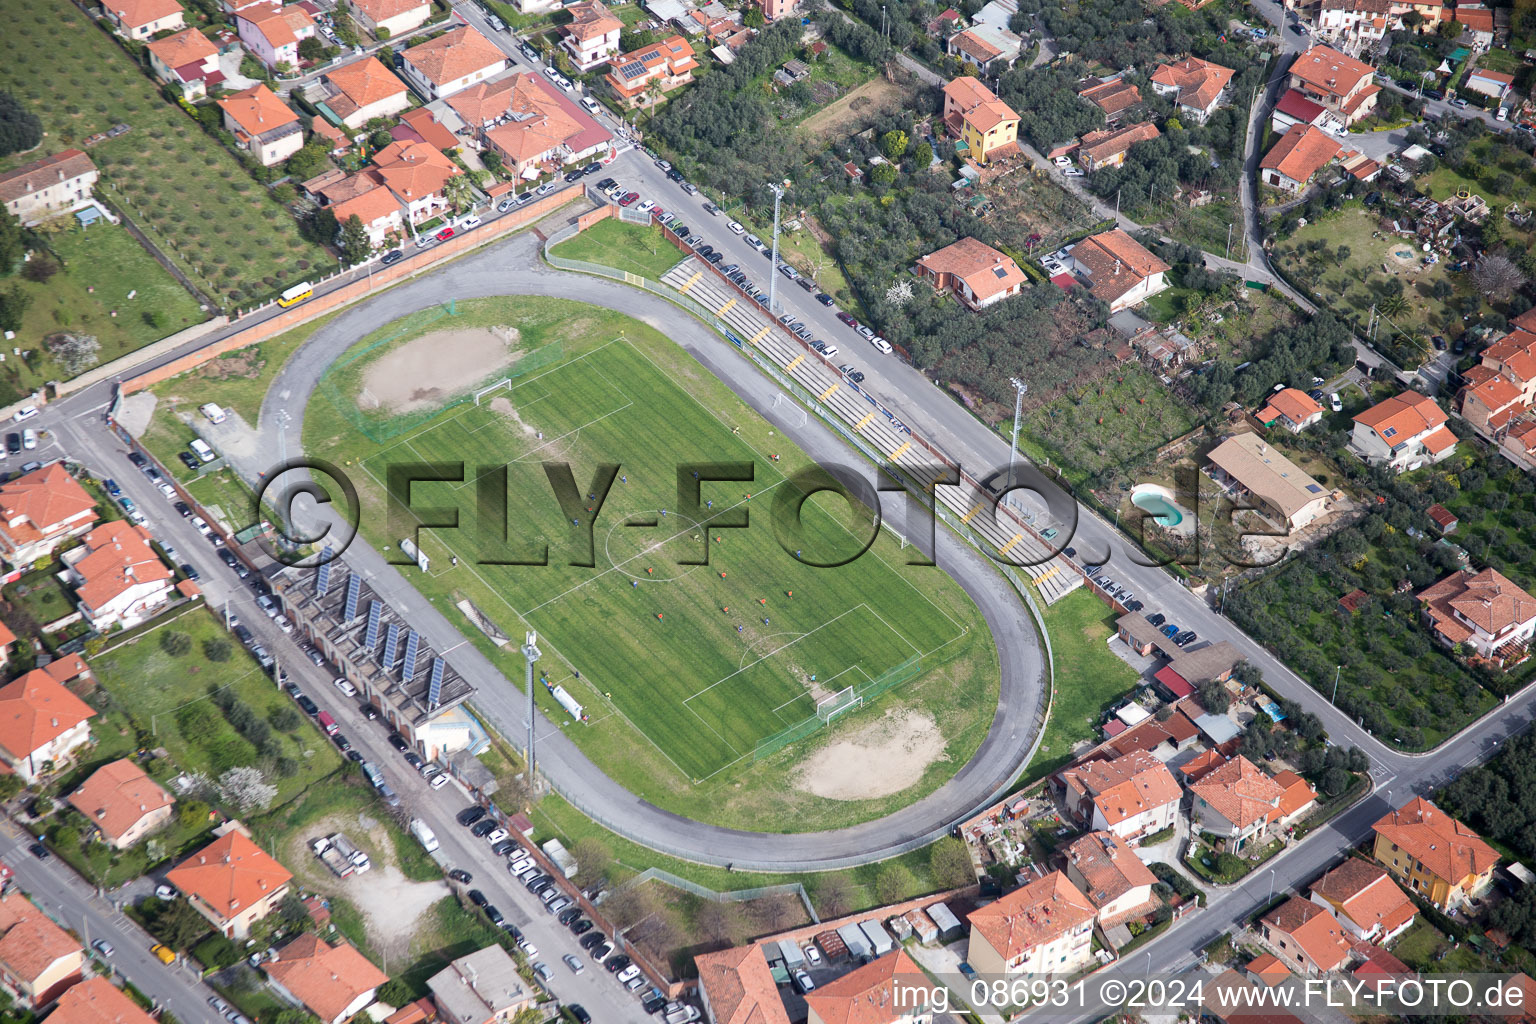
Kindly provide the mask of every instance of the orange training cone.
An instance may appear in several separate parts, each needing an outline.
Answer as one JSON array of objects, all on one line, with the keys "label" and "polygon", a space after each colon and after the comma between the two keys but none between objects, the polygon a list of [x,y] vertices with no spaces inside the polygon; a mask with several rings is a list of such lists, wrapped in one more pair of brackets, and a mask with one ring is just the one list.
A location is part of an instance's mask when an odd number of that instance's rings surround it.
[{"label": "orange training cone", "polygon": [[656,612],[656,617],[660,620],[664,619],[663,613],[658,612],[657,614]]}]

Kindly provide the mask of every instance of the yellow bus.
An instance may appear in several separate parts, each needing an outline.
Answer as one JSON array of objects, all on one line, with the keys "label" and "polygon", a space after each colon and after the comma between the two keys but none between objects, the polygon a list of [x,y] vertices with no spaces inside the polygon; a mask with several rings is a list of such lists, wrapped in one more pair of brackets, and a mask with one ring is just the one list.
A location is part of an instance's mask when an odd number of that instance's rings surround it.
[{"label": "yellow bus", "polygon": [[286,289],[277,299],[278,305],[285,308],[291,307],[313,296],[313,286],[306,281]]}]

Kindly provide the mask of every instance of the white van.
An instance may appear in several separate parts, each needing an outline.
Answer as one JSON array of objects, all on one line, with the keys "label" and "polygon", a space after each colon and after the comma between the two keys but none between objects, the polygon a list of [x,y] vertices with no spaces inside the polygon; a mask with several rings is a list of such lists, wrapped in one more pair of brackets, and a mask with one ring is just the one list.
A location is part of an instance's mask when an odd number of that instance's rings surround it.
[{"label": "white van", "polygon": [[188,446],[191,451],[197,456],[199,460],[205,463],[215,461],[217,457],[215,453],[207,443],[200,438],[190,441]]},{"label": "white van", "polygon": [[422,820],[413,818],[409,823],[409,830],[421,843],[426,852],[431,853],[439,849],[439,843],[430,827]]},{"label": "white van", "polygon": [[227,415],[225,411],[218,405],[214,403],[208,403],[201,406],[200,410],[204,416],[214,424],[220,424],[226,421]]}]

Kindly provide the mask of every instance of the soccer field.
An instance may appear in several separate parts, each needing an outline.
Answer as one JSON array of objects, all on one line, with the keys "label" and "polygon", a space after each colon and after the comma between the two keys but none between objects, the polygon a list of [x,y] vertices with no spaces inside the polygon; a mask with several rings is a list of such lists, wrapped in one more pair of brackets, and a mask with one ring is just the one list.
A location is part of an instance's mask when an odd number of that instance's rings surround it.
[{"label": "soccer field", "polygon": [[[497,651],[455,607],[438,605],[516,681],[521,675],[517,643],[526,629],[538,630],[548,684],[562,686],[584,705],[590,722],[579,726],[543,692],[540,704],[582,744],[584,732],[613,738],[623,722],[690,783],[703,783],[753,760],[767,740],[816,716],[816,705],[845,689],[890,681],[895,695],[925,674],[990,644],[990,635],[971,601],[939,568],[906,565],[907,551],[886,539],[842,567],[815,566],[857,554],[872,532],[867,512],[827,493],[805,501],[799,532],[782,547],[769,511],[797,490],[788,478],[809,461],[687,357],[630,329],[628,338],[566,314],[586,307],[552,300],[484,300],[500,309],[461,304],[458,313],[395,339],[346,367],[330,399],[312,402],[305,429],[310,452],[345,451],[363,468],[364,531],[380,546],[399,543],[383,526],[389,466],[405,462],[464,463],[462,481],[416,482],[410,490],[414,509],[457,507],[460,527],[421,531],[430,571],[402,570],[429,597],[468,600],[513,643]],[[561,356],[522,375],[513,357],[507,383],[387,436],[380,375],[369,376],[367,364],[409,345],[441,345],[442,331],[515,328],[519,353],[540,353],[558,341]],[[700,508],[690,518],[679,509],[679,466],[699,463],[750,463],[750,482],[701,482]],[[550,462],[569,464],[584,505],[574,518],[562,511],[545,471]],[[617,475],[585,538],[592,479],[602,463],[618,464]],[[483,494],[501,492],[501,466],[506,466],[506,539],[482,510]],[[531,560],[546,543],[549,565],[486,564]],[[474,383],[482,385],[496,367],[478,364]],[[974,735],[953,752],[966,755],[981,738]],[[357,410],[337,407],[365,392]],[[745,529],[722,525],[745,515]]]}]

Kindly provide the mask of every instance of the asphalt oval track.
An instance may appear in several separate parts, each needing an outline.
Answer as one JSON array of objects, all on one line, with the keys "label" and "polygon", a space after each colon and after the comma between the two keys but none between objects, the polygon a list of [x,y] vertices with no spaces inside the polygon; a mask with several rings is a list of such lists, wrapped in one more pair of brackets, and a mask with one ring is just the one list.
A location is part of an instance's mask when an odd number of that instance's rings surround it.
[{"label": "asphalt oval track", "polygon": [[[554,789],[587,815],[621,835],[663,853],[694,861],[755,871],[796,872],[848,867],[895,856],[943,834],[957,823],[1001,796],[1019,775],[1034,743],[1036,713],[1046,698],[1046,665],[1041,643],[1029,613],[1009,583],[987,558],[943,528],[937,531],[935,561],[960,584],[982,612],[996,642],[1001,672],[999,701],[989,731],[973,758],[935,792],[887,816],[838,830],[801,833],[751,832],[696,821],[645,802],[611,779],[576,747],[560,728],[539,716],[536,741],[540,769]],[[259,423],[265,451],[280,451],[276,413],[287,410],[289,437],[302,437],[304,411],[324,370],[356,340],[399,318],[449,300],[522,295],[547,296],[589,303],[630,315],[662,331],[819,462],[852,465],[869,474],[866,462],[814,416],[806,416],[804,427],[785,421],[772,406],[779,389],[725,340],[662,298],[610,280],[554,270],[541,261],[537,238],[525,233],[480,250],[347,309],[312,334],[277,375],[264,400]],[[409,612],[419,631],[432,643],[477,690],[472,702],[503,734],[520,741],[525,734],[525,691],[488,661],[370,545],[354,543],[343,557],[383,596]],[[899,531],[906,501],[886,501],[886,511]]]}]

